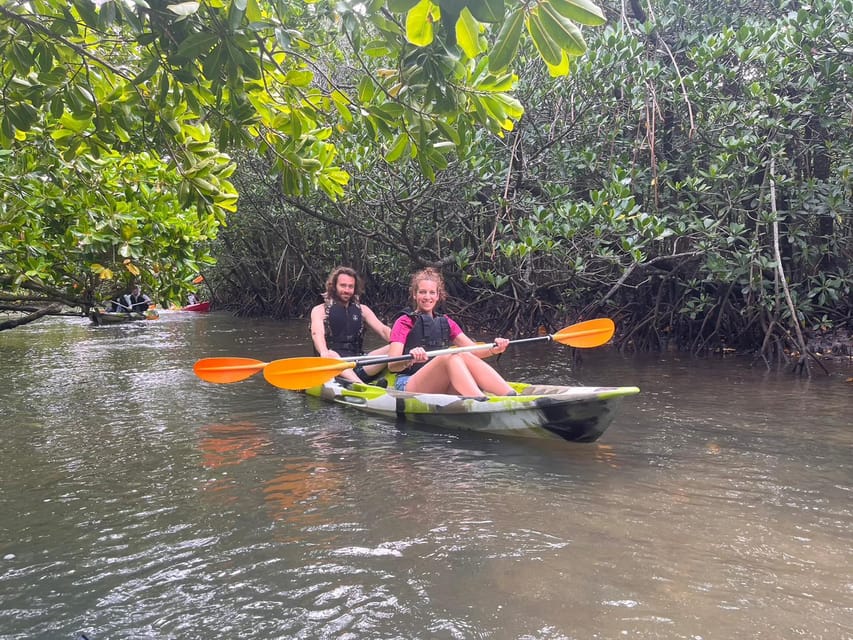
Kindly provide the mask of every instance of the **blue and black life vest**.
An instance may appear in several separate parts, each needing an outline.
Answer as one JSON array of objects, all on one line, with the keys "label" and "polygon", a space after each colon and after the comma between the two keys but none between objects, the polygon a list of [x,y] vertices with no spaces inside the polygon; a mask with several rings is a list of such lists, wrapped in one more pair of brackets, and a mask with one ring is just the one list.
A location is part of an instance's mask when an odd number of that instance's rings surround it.
[{"label": "blue and black life vest", "polygon": [[[397,315],[395,319],[405,315],[413,319],[413,326],[406,339],[403,351],[407,355],[414,347],[422,347],[428,351],[450,347],[450,326],[446,316],[437,313],[433,317],[406,309]],[[412,375],[427,363],[414,363],[400,373],[406,375]]]},{"label": "blue and black life vest", "polygon": [[348,357],[362,355],[363,349],[364,326],[361,307],[358,303],[351,303],[346,307],[328,300],[325,304],[325,315],[324,322],[326,343],[328,348],[335,351],[342,357]]}]

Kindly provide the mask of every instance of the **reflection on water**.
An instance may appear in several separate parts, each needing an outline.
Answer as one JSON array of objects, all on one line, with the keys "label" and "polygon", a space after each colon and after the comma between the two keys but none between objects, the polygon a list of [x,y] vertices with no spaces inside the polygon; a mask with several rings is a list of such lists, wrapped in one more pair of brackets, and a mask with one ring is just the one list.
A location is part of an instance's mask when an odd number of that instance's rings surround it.
[{"label": "reflection on water", "polygon": [[221,467],[235,465],[258,456],[265,448],[272,445],[270,438],[256,425],[245,421],[239,423],[228,425],[223,424],[207,425],[200,429],[199,447],[202,453],[202,464],[209,469],[217,469]]},{"label": "reflection on water", "polygon": [[531,442],[404,427],[267,385],[260,375],[233,385],[203,384],[190,371],[197,357],[242,356],[263,359],[311,354],[304,324],[241,320],[222,314],[163,313],[159,322],[95,328],[82,320],[57,318],[0,334],[0,430],[0,635],[4,638],[172,638],[771,638],[853,638],[853,586],[850,581],[853,478],[850,369],[809,381],[756,369],[741,361],[629,358],[600,348],[573,360],[567,347],[539,344],[506,353],[498,363],[508,376],[533,382],[638,385],[643,393],[626,401],[609,431],[595,444]]},{"label": "reflection on water", "polygon": [[279,472],[264,484],[263,492],[271,517],[276,519],[287,518],[292,522],[296,521],[303,527],[323,523],[323,513],[329,502],[334,500],[342,482],[339,470],[334,463],[319,464],[309,460],[300,460],[283,465]]}]

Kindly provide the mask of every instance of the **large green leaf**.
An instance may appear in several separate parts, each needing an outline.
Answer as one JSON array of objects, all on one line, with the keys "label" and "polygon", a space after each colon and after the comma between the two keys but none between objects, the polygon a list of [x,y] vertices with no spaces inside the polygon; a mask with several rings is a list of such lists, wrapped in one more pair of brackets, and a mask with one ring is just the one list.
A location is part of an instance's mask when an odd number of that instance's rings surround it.
[{"label": "large green leaf", "polygon": [[539,16],[541,20],[542,27],[561,48],[571,55],[581,55],[587,49],[580,30],[572,21],[564,17],[554,10],[553,6],[549,4],[542,4],[539,9]]},{"label": "large green leaf", "polygon": [[475,18],[481,22],[492,23],[496,23],[502,21],[505,15],[505,9],[504,0],[467,0],[467,7]]},{"label": "large green leaf", "polygon": [[198,1],[190,0],[189,1],[167,5],[167,9],[176,15],[184,17],[194,14],[199,10],[200,4]]},{"label": "large green leaf", "polygon": [[420,0],[416,6],[409,10],[406,16],[406,36],[408,41],[417,46],[425,47],[432,43],[434,36],[434,32],[433,21],[440,9],[430,0]]},{"label": "large green leaf", "polygon": [[519,6],[508,16],[501,29],[489,54],[489,71],[495,73],[507,68],[514,58],[518,49],[524,21],[524,13],[523,8]]},{"label": "large green leaf", "polygon": [[466,7],[461,12],[455,26],[456,41],[459,46],[469,58],[474,58],[482,52],[483,48],[480,41],[481,26]]},{"label": "large green leaf", "polygon": [[583,25],[590,26],[600,26],[606,23],[606,19],[601,9],[588,0],[542,0],[540,6],[549,6],[556,10],[562,16]]},{"label": "large green leaf", "polygon": [[559,65],[562,59],[562,48],[559,42],[557,42],[543,26],[541,17],[538,10],[534,10],[527,15],[526,22],[527,29],[533,41],[534,45],[541,56],[548,64],[555,65]]},{"label": "large green leaf", "polygon": [[403,154],[409,146],[409,139],[407,133],[401,133],[394,142],[385,156],[385,160],[390,163],[397,161]]}]

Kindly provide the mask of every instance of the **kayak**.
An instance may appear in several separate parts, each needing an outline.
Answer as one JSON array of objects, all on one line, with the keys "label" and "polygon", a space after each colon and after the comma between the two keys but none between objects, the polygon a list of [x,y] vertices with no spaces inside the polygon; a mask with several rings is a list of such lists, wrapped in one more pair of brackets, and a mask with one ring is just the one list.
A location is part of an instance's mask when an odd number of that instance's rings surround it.
[{"label": "kayak", "polygon": [[504,436],[566,440],[574,442],[593,442],[603,434],[612,421],[623,398],[640,393],[638,387],[599,387],[540,385],[517,382],[510,383],[519,395],[472,398],[453,395],[400,392],[393,389],[393,373],[387,376],[387,388],[335,378],[324,384],[307,389],[306,394],[391,419],[445,429],[476,431]]},{"label": "kayak", "polygon": [[98,309],[92,309],[89,315],[91,321],[96,325],[124,323],[145,320],[153,320],[159,318],[159,313],[155,310],[149,310],[145,312],[108,312]]},{"label": "kayak", "polygon": [[210,301],[204,301],[194,304],[185,306],[180,309],[184,311],[201,312],[209,312],[210,308]]}]

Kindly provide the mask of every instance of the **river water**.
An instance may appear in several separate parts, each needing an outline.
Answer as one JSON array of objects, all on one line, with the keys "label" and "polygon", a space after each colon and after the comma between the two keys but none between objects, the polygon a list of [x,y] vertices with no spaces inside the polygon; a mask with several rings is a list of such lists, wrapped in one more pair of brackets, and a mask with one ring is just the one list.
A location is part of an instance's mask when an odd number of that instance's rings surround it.
[{"label": "river water", "polygon": [[623,357],[607,347],[585,351],[577,362],[567,346],[539,343],[511,348],[497,365],[507,377],[541,383],[640,386],[642,394],[626,399],[610,429],[595,444],[548,443],[408,428],[270,386],[258,375],[230,386],[202,382],[191,373],[195,359],[211,356],[286,357],[310,354],[306,323],[237,319],[222,313],[164,312],[158,321],[95,328],[82,318],[52,318],[0,334],[0,638],[7,639],[259,639],[608,639],[853,638],[853,383],[853,366],[835,365],[831,375],[805,380],[738,360],[697,360],[672,356]]}]

